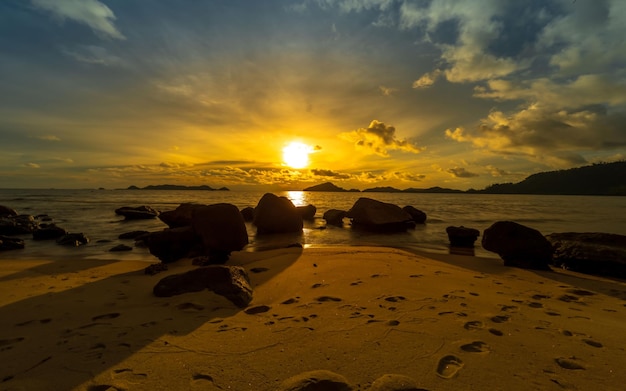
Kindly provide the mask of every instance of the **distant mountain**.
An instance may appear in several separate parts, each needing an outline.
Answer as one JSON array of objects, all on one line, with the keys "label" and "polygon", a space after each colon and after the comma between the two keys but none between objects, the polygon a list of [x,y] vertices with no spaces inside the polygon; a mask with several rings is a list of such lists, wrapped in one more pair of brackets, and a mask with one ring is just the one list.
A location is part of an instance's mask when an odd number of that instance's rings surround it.
[{"label": "distant mountain", "polygon": [[330,182],[327,182],[322,184],[309,187],[304,189],[303,191],[322,192],[348,192],[348,190],[339,187]]},{"label": "distant mountain", "polygon": [[463,193],[463,191],[461,190],[445,188],[440,187],[436,186],[437,187],[432,187],[423,189],[419,188],[409,188],[402,191],[405,193]]},{"label": "distant mountain", "polygon": [[491,194],[535,194],[558,195],[626,195],[626,160],[621,162],[596,164],[572,169],[538,173],[531,175],[522,181],[517,183],[494,184],[476,192]]},{"label": "distant mountain", "polygon": [[145,187],[141,188],[133,185],[128,187],[127,190],[193,190],[214,191],[229,191],[229,189],[225,187],[219,189],[215,189],[206,185],[192,186],[174,185],[164,184],[162,185],[149,185]]},{"label": "distant mountain", "polygon": [[387,186],[385,187],[379,187],[364,189],[363,192],[377,192],[392,193],[396,193],[403,192],[402,190]]}]

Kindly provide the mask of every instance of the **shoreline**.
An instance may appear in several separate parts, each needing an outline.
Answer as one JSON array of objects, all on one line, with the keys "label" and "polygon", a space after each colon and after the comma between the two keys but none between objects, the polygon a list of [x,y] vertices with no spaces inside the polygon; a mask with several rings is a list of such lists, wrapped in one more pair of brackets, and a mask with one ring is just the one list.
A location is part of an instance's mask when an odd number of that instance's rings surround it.
[{"label": "shoreline", "polygon": [[505,267],[499,260],[448,254],[421,254],[413,249],[363,246],[327,246],[234,253],[227,265],[240,265],[248,270],[255,297],[247,310],[236,308],[227,299],[206,291],[165,298],[153,297],[151,288],[165,276],[194,268],[188,259],[168,265],[170,270],[153,276],[144,275],[145,261],[105,259],[26,260],[0,259],[0,358],[6,364],[0,374],[0,390],[103,390],[109,385],[111,390],[198,389],[275,390],[286,379],[311,370],[329,370],[347,378],[354,390],[367,390],[374,381],[387,373],[411,377],[421,388],[433,390],[483,389],[621,389],[626,377],[620,367],[626,358],[621,336],[626,315],[626,282],[565,271],[542,272]]}]

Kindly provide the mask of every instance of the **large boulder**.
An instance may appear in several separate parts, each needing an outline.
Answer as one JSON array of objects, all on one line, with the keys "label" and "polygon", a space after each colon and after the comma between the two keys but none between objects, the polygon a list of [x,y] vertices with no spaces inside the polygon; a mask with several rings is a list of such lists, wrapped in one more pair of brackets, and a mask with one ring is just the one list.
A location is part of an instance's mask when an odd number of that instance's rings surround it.
[{"label": "large boulder", "polygon": [[350,391],[354,389],[343,376],[327,370],[315,370],[313,371],[305,372],[291,377],[287,379],[278,387],[278,391]]},{"label": "large boulder", "polygon": [[0,235],[0,251],[19,249],[24,249],[25,245],[25,244],[24,240],[17,238],[9,237]]},{"label": "large boulder", "polygon": [[14,209],[1,205],[0,206],[0,217],[15,216],[19,215],[18,214]]},{"label": "large boulder", "polygon": [[181,274],[170,275],[160,280],[153,289],[154,295],[158,297],[169,297],[190,292],[199,292],[205,290],[209,290],[225,297],[239,307],[244,308],[252,301],[252,290],[247,273],[242,267],[236,266],[210,265],[212,266],[201,267]]},{"label": "large boulder", "polygon": [[449,238],[450,246],[455,247],[474,247],[474,244],[480,234],[479,230],[462,226],[458,227],[454,226],[450,226],[446,228],[446,232]]},{"label": "large boulder", "polygon": [[165,263],[170,263],[182,258],[202,255],[202,240],[195,232],[191,226],[186,227],[170,228],[161,231],[153,232],[143,237],[143,241],[147,246],[150,253],[158,258]]},{"label": "large boulder", "polygon": [[38,226],[38,224],[33,216],[29,215],[9,215],[4,217],[0,217],[0,235],[16,235],[29,234],[36,230]]},{"label": "large boulder", "polygon": [[115,212],[117,215],[121,215],[125,217],[125,220],[130,220],[151,219],[155,218],[159,215],[158,211],[149,206],[129,207],[126,206],[116,209]]},{"label": "large boulder", "polygon": [[310,204],[309,205],[296,207],[297,210],[300,214],[303,220],[314,220],[314,217],[316,213],[317,209],[314,205]]},{"label": "large boulder", "polygon": [[347,212],[342,210],[334,209],[328,209],[323,215],[323,219],[326,220],[327,224],[328,224],[341,227],[342,225],[343,227],[343,219],[347,216]]},{"label": "large boulder", "polygon": [[183,227],[192,225],[192,220],[193,212],[195,208],[202,204],[188,203],[182,203],[174,210],[161,212],[158,217],[162,221],[166,224],[171,228]]},{"label": "large boulder", "polygon": [[77,247],[88,244],[90,239],[82,233],[68,233],[64,235],[57,238],[56,243],[60,245],[68,246]]},{"label": "large boulder", "polygon": [[41,224],[32,234],[34,240],[47,240],[56,239],[68,233],[64,228],[59,227],[54,224],[49,224],[45,225]]},{"label": "large boulder", "polygon": [[249,206],[244,208],[240,211],[243,217],[246,222],[252,222],[254,219],[255,208]]},{"label": "large boulder", "polygon": [[557,266],[584,273],[626,278],[626,236],[622,235],[606,233],[580,233],[568,232],[566,233],[555,233],[545,236],[553,247],[554,251],[552,263]]},{"label": "large boulder", "polygon": [[372,231],[381,232],[395,232],[404,231],[414,225],[411,216],[396,205],[379,201],[361,196],[355,203],[350,210],[347,211],[347,217],[351,218],[353,228],[360,228]]},{"label": "large boulder", "polygon": [[266,193],[260,200],[255,209],[255,214],[253,223],[257,228],[257,233],[260,234],[286,233],[302,231],[303,225],[303,220],[301,215],[291,201],[285,197],[280,197],[270,193]]},{"label": "large boulder", "polygon": [[409,214],[414,222],[417,224],[424,224],[427,218],[427,217],[426,213],[414,207],[409,205],[402,208],[402,210]]},{"label": "large boulder", "polygon": [[192,227],[195,233],[202,241],[205,254],[211,257],[215,257],[218,262],[228,260],[228,257],[232,251],[239,251],[245,247],[248,243],[248,236],[244,219],[238,208],[232,204],[222,203],[210,205],[198,205],[193,209],[192,218]]},{"label": "large boulder", "polygon": [[484,231],[482,239],[482,245],[486,250],[497,253],[504,261],[504,265],[509,266],[513,266],[530,269],[550,270],[549,263],[551,262],[553,250],[550,243],[539,231],[512,221],[498,221]]}]

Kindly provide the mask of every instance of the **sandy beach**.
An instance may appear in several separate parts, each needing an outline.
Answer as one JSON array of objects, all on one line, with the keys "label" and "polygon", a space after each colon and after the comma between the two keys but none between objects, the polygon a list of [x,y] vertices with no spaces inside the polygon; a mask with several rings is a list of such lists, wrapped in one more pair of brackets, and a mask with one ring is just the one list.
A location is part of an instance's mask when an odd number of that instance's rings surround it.
[{"label": "sandy beach", "polygon": [[105,260],[37,260],[11,259],[11,253],[4,253],[0,259],[0,390],[278,390],[288,378],[308,371],[327,370],[345,377],[354,390],[368,390],[375,380],[390,374],[409,376],[419,388],[427,390],[621,390],[626,383],[624,330],[626,319],[626,282],[563,271],[541,272],[505,267],[500,260],[458,255],[421,254],[392,248],[343,246],[233,253],[228,264],[246,267],[255,293],[249,308],[239,309],[223,297],[207,291],[165,298],[153,297],[152,288],[162,277],[195,268],[188,259],[169,265],[168,271],[152,276],[144,275],[145,262]]}]

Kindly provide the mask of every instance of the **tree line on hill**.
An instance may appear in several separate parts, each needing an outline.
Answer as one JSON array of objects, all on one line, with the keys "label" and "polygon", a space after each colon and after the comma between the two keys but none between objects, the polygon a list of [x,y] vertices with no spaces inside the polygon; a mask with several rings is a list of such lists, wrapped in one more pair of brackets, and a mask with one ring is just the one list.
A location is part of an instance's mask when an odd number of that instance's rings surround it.
[{"label": "tree line on hill", "polygon": [[[626,195],[626,160],[612,163],[600,163],[571,169],[536,173],[517,183],[507,183],[493,184],[481,190],[471,189],[465,191],[438,187],[424,188],[410,188],[403,190],[390,187],[377,187],[361,190],[365,192],[425,193],[458,193],[481,194],[532,194],[555,195]],[[322,191],[337,192],[360,191],[355,189],[346,190],[328,182],[307,188],[303,191]]]}]

